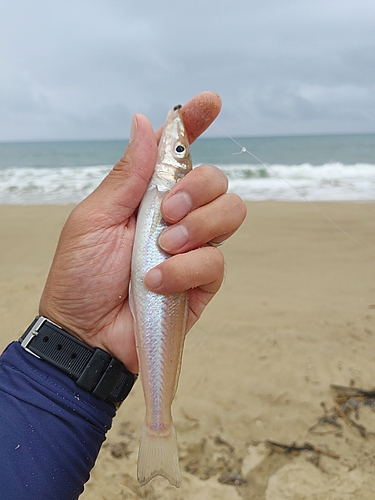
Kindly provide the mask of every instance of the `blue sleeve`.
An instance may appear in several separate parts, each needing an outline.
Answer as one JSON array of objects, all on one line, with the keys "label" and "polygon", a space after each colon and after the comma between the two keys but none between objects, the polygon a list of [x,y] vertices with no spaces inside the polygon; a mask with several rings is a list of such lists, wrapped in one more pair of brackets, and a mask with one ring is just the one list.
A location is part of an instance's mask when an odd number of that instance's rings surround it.
[{"label": "blue sleeve", "polygon": [[115,410],[113,405],[100,400],[77,386],[69,377],[48,363],[35,357],[24,350],[17,341],[9,345],[0,358],[0,498],[4,500],[67,500],[76,499],[82,492],[114,416]]}]

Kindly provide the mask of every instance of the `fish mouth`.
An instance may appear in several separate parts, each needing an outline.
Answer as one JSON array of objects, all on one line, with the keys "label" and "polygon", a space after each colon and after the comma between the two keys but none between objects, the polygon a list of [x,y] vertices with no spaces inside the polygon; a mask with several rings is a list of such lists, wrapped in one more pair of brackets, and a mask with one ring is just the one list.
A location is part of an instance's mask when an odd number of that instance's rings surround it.
[{"label": "fish mouth", "polygon": [[174,106],[173,111],[175,111],[182,108],[182,105],[180,104],[176,104],[178,105]]}]

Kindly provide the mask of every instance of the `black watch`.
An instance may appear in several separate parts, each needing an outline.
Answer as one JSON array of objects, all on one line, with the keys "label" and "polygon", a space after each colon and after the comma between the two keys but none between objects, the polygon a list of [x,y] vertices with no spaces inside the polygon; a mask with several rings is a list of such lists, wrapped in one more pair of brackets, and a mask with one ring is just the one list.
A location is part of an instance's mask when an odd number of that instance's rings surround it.
[{"label": "black watch", "polygon": [[113,403],[117,409],[128,395],[138,377],[126,369],[121,362],[100,348],[92,348],[67,332],[60,327],[43,316],[37,316],[33,322],[19,340],[24,349],[35,356],[50,363],[67,374],[81,387],[100,399]]}]

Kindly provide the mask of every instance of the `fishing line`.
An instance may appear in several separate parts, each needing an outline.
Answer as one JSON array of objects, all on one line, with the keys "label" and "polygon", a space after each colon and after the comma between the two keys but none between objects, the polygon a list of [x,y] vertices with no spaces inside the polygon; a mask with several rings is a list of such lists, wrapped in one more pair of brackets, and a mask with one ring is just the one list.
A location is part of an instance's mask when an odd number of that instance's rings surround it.
[{"label": "fishing line", "polygon": [[301,192],[294,186],[288,181],[275,171],[271,166],[264,162],[236,140],[215,123],[213,125],[219,130],[241,149],[239,152],[233,153],[234,155],[243,154],[248,154],[266,169],[272,173],[276,177],[297,193],[299,197],[303,199],[307,203],[318,213],[331,224],[339,231],[365,250],[369,252],[375,256],[374,252],[369,248],[346,231],[333,220],[328,216]]}]

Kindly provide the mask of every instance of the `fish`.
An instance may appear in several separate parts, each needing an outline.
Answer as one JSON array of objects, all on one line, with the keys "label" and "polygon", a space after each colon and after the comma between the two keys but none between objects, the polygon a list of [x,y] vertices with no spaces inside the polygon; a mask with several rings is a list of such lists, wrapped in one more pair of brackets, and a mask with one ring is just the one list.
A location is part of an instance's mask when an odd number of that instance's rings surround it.
[{"label": "fish", "polygon": [[146,408],[139,449],[137,474],[139,483],[142,487],[157,475],[164,476],[173,485],[179,488],[181,481],[176,434],[172,419],[171,407],[177,388],[179,376],[189,308],[188,299],[188,292],[161,295],[148,290],[144,283],[144,277],[149,270],[170,257],[158,244],[160,233],[169,226],[161,215],[161,204],[164,197],[192,168],[188,139],[181,113],[181,106],[177,105],[168,113],[160,141],[155,169],[138,211],[132,257],[130,295],[130,305],[134,320],[136,341],[141,380]]}]

